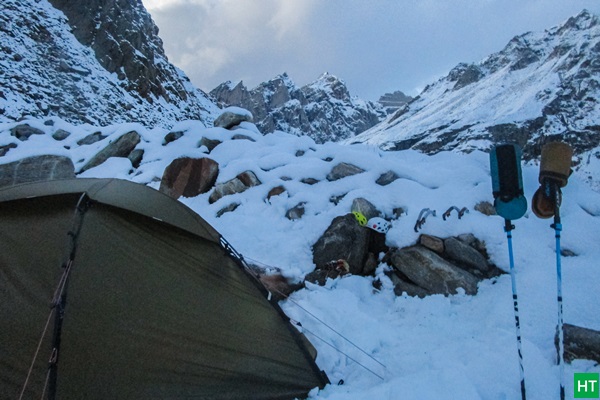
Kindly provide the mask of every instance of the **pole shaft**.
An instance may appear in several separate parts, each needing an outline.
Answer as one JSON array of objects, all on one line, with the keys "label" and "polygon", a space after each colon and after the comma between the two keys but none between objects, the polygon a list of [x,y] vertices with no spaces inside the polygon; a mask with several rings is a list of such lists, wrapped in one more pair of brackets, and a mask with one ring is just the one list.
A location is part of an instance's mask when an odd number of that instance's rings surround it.
[{"label": "pole shaft", "polygon": [[560,383],[560,399],[564,400],[565,396],[564,371],[564,341],[563,318],[562,278],[561,255],[561,243],[560,243],[562,227],[558,207],[556,209],[553,226],[555,230],[556,252],[557,287],[558,326],[557,324],[558,341],[557,360],[559,365]]},{"label": "pole shaft", "polygon": [[520,326],[520,321],[518,305],[518,299],[514,266],[514,261],[512,241],[512,231],[513,227],[510,220],[505,220],[505,230],[507,235],[510,269],[514,313],[517,342],[517,346],[519,362],[521,396],[522,400],[526,400],[525,379],[522,351],[522,344]]}]

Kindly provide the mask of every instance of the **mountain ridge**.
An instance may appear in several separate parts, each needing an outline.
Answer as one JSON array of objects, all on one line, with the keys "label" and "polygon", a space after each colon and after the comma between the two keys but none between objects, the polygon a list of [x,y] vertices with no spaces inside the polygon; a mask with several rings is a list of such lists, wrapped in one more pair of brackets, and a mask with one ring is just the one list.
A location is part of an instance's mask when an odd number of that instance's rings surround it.
[{"label": "mountain ridge", "polygon": [[597,100],[600,94],[600,19],[585,10],[562,24],[540,33],[527,33],[514,37],[504,49],[485,58],[478,63],[461,63],[451,70],[448,75],[429,85],[411,103],[400,109],[380,124],[354,138],[348,139],[344,143],[365,143],[378,146],[386,150],[415,149],[430,154],[447,150],[472,151],[476,149],[487,150],[495,144],[506,141],[516,142],[523,147],[525,159],[537,158],[544,143],[554,140],[562,140],[572,145],[576,154],[584,154],[600,146],[600,105]]},{"label": "mountain ridge", "polygon": [[351,96],[344,81],[332,74],[326,72],[313,82],[299,88],[286,72],[249,90],[242,81],[236,82],[226,81],[208,93],[222,106],[235,106],[247,109],[253,114],[256,124],[263,133],[270,133],[278,130],[297,135],[307,135],[319,143],[330,141],[337,141],[354,136],[380,122],[386,115],[384,108],[378,103],[363,100]]}]

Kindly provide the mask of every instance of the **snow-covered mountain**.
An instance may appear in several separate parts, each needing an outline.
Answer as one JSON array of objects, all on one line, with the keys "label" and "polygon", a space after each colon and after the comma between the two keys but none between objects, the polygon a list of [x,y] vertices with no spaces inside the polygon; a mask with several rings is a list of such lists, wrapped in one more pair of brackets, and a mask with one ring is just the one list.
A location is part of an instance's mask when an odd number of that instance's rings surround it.
[{"label": "snow-covered mountain", "polygon": [[387,150],[415,149],[429,154],[447,150],[471,151],[475,149],[488,150],[493,143],[508,141],[519,143],[523,148],[525,157],[529,159],[539,156],[541,147],[547,141],[561,139],[571,144],[583,162],[589,156],[599,156],[594,150],[600,143],[600,19],[585,10],[560,25],[543,32],[523,34],[512,39],[504,49],[475,64],[459,64],[446,76],[427,86],[419,96],[375,127],[346,142],[373,144]]},{"label": "snow-covered mountain", "polygon": [[386,114],[384,109],[379,103],[362,100],[351,96],[344,82],[331,74],[325,73],[314,82],[299,88],[286,73],[284,73],[250,90],[241,82],[224,82],[209,93],[223,106],[236,106],[251,110],[257,127],[263,132],[268,133],[278,130],[297,135],[307,135],[319,143],[350,138],[382,121]]},{"label": "snow-covered mountain", "polygon": [[171,126],[176,120],[195,119],[210,123],[217,108],[202,91],[194,87],[183,72],[168,62],[156,26],[140,1],[119,0],[115,1],[87,0],[3,0],[0,4],[0,108],[0,120],[17,120],[26,116],[42,117],[57,116],[74,123],[109,124],[123,122],[140,122],[148,126]]}]

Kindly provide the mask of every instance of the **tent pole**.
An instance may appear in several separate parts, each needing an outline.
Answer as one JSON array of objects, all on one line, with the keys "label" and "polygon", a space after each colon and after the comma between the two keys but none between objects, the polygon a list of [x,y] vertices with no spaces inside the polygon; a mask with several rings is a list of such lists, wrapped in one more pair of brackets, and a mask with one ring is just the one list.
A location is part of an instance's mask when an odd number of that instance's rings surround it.
[{"label": "tent pole", "polygon": [[79,235],[83,224],[84,216],[90,206],[90,200],[87,193],[83,193],[79,199],[75,209],[72,226],[68,233],[70,239],[68,247],[68,253],[67,260],[62,264],[63,272],[52,301],[52,305],[55,315],[51,354],[49,361],[45,390],[47,389],[48,400],[55,400],[56,394],[57,373],[60,350],[62,327],[65,311],[67,296],[67,289],[71,270],[74,263],[78,242]]}]

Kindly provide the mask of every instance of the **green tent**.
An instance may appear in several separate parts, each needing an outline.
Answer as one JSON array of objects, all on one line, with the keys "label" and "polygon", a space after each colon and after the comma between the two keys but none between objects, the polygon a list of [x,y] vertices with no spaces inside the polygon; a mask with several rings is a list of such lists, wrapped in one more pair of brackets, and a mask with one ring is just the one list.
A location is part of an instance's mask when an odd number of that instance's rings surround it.
[{"label": "green tent", "polygon": [[219,234],[204,220],[183,204],[147,186],[116,179],[73,179],[24,184],[0,190],[0,399],[30,398],[83,399],[285,399],[305,396],[312,388],[326,385],[326,378],[314,362],[315,350],[289,322],[277,304],[267,300],[266,292],[245,269]]}]

